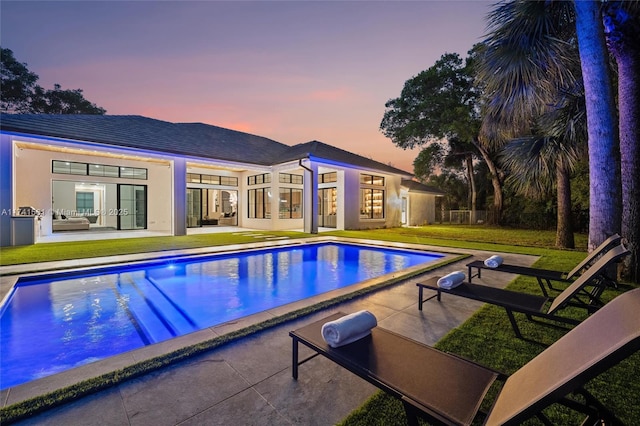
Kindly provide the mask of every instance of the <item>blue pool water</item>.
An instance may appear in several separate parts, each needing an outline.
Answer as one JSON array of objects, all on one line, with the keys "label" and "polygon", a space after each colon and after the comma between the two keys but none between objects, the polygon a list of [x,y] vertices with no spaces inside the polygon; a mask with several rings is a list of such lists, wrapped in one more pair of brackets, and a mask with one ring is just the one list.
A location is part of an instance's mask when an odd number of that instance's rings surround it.
[{"label": "blue pool water", "polygon": [[33,279],[20,279],[0,311],[0,390],[111,356],[242,317],[437,259],[441,255],[419,252],[345,244],[323,243],[194,258],[179,258],[147,263],[143,265],[101,268],[80,273],[59,273]]}]

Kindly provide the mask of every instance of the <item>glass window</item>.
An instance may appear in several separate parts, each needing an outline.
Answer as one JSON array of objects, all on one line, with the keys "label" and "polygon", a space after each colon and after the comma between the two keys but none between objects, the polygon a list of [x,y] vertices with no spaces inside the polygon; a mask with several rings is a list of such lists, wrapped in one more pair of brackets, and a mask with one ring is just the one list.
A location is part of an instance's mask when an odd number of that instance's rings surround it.
[{"label": "glass window", "polygon": [[384,184],[385,178],[381,176],[370,175],[366,174],[361,174],[360,177],[360,183],[363,184],[373,185],[380,186],[384,186]]},{"label": "glass window", "polygon": [[114,166],[95,164],[89,164],[88,171],[89,175],[96,176],[112,177],[117,178],[119,177],[119,166]]},{"label": "glass window", "polygon": [[362,188],[360,191],[360,218],[376,219],[380,219],[384,218],[385,203],[384,196],[384,190],[368,188]]},{"label": "glass window", "polygon": [[248,218],[271,218],[271,196],[268,188],[259,188],[257,189],[252,189],[248,191],[248,196],[249,200],[248,205]]},{"label": "glass window", "polygon": [[285,173],[280,173],[279,176],[279,182],[282,183],[299,184],[303,184],[303,177],[302,175],[298,175]]},{"label": "glass window", "polygon": [[53,160],[52,163],[52,173],[68,174],[69,172],[69,163],[67,162]]},{"label": "glass window", "polygon": [[124,167],[96,164],[92,164],[76,162],[69,162],[56,160],[52,160],[52,172],[56,173],[78,175],[85,175],[111,177],[118,177],[122,178],[146,180],[148,175],[148,171],[146,168]]},{"label": "glass window", "polygon": [[123,178],[132,178],[133,176],[133,169],[125,167],[121,167],[120,170],[120,176]]},{"label": "glass window", "polygon": [[76,163],[72,162],[71,164],[70,162],[70,174],[79,175],[87,175],[87,167],[88,165],[84,163]]},{"label": "glass window", "polygon": [[220,185],[233,186],[238,186],[238,178],[236,177],[224,176],[220,176],[219,179],[219,183]]},{"label": "glass window", "polygon": [[319,183],[328,183],[337,182],[337,172],[333,172],[329,173],[325,173],[320,175],[319,178]]},{"label": "glass window", "polygon": [[52,163],[52,169],[53,173],[67,174],[82,175],[87,175],[87,164],[85,163],[58,161],[54,160]]},{"label": "glass window", "polygon": [[372,176],[372,184],[374,185],[383,186],[385,185],[385,181],[384,177],[378,176]]},{"label": "glass window", "polygon": [[[236,177],[215,175],[201,174],[191,173],[187,173],[187,183],[200,183],[210,185],[238,186],[238,178]],[[249,177],[249,182],[251,182],[251,177]]]},{"label": "glass window", "polygon": [[136,179],[147,180],[147,169],[136,168],[132,167],[120,167],[120,178]]},{"label": "glass window", "polygon": [[[258,175],[248,176],[248,184],[251,185],[262,184],[271,182],[271,175],[269,174],[262,174]],[[237,178],[236,180],[236,186],[237,184]]]},{"label": "glass window", "polygon": [[288,218],[297,219],[302,218],[302,190],[293,188],[280,188],[279,193],[280,194],[279,201],[279,218],[287,219]]},{"label": "glass window", "polygon": [[94,192],[76,192],[76,212],[80,214],[89,214],[93,213],[94,209]]}]

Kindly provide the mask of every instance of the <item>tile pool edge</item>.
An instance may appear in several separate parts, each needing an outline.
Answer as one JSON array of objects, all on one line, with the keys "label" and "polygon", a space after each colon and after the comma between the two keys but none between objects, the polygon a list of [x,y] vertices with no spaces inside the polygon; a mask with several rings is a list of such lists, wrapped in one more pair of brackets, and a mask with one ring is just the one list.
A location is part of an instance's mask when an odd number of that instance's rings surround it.
[{"label": "tile pool edge", "polygon": [[[0,391],[2,402],[0,412],[3,423],[13,421],[73,400],[150,372],[269,328],[392,285],[465,258],[469,255],[416,244],[333,237],[318,237],[282,242],[278,244],[266,243],[241,244],[239,249],[256,248],[268,248],[277,246],[316,242],[339,242],[427,252],[436,252],[444,257],[428,263],[418,265],[309,298],[271,309],[234,321],[228,322],[153,345],[131,351],[64,372]],[[225,246],[226,250],[216,250],[216,252],[232,252],[231,246]],[[296,304],[306,306],[296,308]]]},{"label": "tile pool edge", "polygon": [[69,272],[104,266],[108,267],[116,264],[132,264],[175,257],[202,256],[243,251],[292,246],[308,243],[337,242],[370,245],[385,248],[391,248],[444,253],[458,253],[442,248],[411,243],[404,243],[380,240],[362,239],[331,236],[320,236],[284,240],[266,241],[194,248],[186,249],[177,249],[164,251],[86,258],[70,260],[4,266],[0,266],[0,307],[4,305],[6,299],[14,286],[20,278],[36,276],[42,274],[65,271]]}]

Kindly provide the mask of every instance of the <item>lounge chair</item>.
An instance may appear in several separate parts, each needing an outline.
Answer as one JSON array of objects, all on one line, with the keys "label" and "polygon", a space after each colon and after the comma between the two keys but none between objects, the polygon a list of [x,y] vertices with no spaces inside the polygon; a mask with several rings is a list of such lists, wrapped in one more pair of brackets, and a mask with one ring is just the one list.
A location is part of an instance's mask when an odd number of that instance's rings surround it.
[{"label": "lounge chair", "polygon": [[[568,272],[529,267],[507,264],[502,264],[494,268],[489,267],[481,260],[474,261],[466,265],[468,269],[468,283],[472,282],[473,277],[481,278],[481,270],[486,269],[501,272],[521,275],[532,276],[536,278],[541,288],[544,295],[548,296],[545,286],[552,290],[559,290],[553,287],[552,281],[565,282],[571,282],[582,272],[594,263],[598,258],[616,245],[620,244],[621,238],[617,233],[608,238],[588,255],[585,259]],[[615,284],[615,280],[610,280],[609,284]],[[473,269],[476,269],[476,274],[473,274]]]},{"label": "lounge chair", "polygon": [[[551,425],[542,413],[543,409],[557,402],[585,414],[592,425],[599,419],[612,424],[622,424],[613,413],[582,388],[587,382],[640,349],[640,288],[622,294],[564,336],[509,377],[498,372],[452,354],[446,353],[379,327],[372,328],[370,336],[338,348],[329,347],[321,336],[321,325],[344,315],[339,313],[289,333],[293,341],[292,375],[297,380],[299,365],[318,355],[322,355],[402,401],[410,423],[417,426],[417,416],[427,418],[431,423],[452,425],[470,425],[476,416],[481,420],[479,409],[489,388],[498,380],[505,381],[483,421],[488,425],[516,425],[534,416]],[[298,360],[298,346],[299,342],[317,352],[304,360]],[[581,395],[577,400],[573,395]]]},{"label": "lounge chair", "polygon": [[[418,309],[422,311],[423,303],[435,297],[440,301],[442,293],[455,295],[503,307],[506,311],[516,336],[522,338],[522,335],[517,324],[513,312],[524,313],[530,321],[532,317],[543,318],[568,324],[578,324],[578,320],[557,315],[558,311],[568,306],[575,306],[585,308],[590,314],[605,304],[599,299],[604,288],[601,282],[603,272],[612,264],[630,253],[622,243],[603,255],[576,280],[557,296],[553,299],[546,296],[540,296],[477,284],[463,283],[456,287],[448,289],[439,287],[437,283],[439,277],[433,277],[422,283],[417,283],[419,290],[419,295]],[[435,290],[437,294],[424,298],[424,289]],[[553,301],[547,310],[546,308],[548,301]]]}]

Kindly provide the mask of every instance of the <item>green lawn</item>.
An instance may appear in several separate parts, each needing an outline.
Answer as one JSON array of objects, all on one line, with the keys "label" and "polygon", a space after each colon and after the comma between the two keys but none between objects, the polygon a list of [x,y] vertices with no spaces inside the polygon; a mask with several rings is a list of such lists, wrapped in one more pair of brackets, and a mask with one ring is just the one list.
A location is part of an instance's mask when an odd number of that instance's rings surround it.
[{"label": "green lawn", "polygon": [[[587,236],[576,235],[577,250],[558,250],[553,248],[555,237],[554,232],[518,230],[477,226],[442,226],[432,225],[419,228],[404,228],[363,231],[337,231],[321,234],[355,238],[416,243],[454,248],[464,248],[513,252],[542,256],[535,266],[548,269],[569,270],[585,257]],[[512,373],[544,349],[540,344],[515,338],[504,311],[487,305],[460,327],[453,330],[437,344],[438,348],[458,354],[507,373]],[[6,265],[120,254],[153,252],[177,249],[249,243],[259,241],[255,237],[229,234],[212,234],[180,237],[162,237],[70,243],[37,244],[33,246],[4,248],[0,250],[0,265]],[[640,405],[636,403],[640,392],[640,354],[636,354],[591,382],[587,387],[628,424],[640,424]],[[343,421],[342,426],[369,425],[404,425],[406,421],[401,403],[379,392],[366,404]],[[562,335],[559,330],[519,321],[524,335],[549,345]],[[553,405],[547,412],[554,424],[580,424],[570,411]],[[534,279],[521,277],[510,284],[510,288],[537,293],[538,285]],[[313,235],[294,232],[268,232],[272,235],[300,238]],[[605,292],[607,298],[615,297],[620,291],[610,289]],[[569,313],[580,318],[580,311]],[[533,420],[530,424],[540,424]]]},{"label": "green lawn", "polygon": [[[75,242],[44,243],[27,246],[5,247],[0,249],[0,266],[41,262],[88,258],[104,256],[158,252],[173,250],[249,243],[253,243],[265,240],[250,235],[230,233],[216,233],[199,235],[135,238]],[[311,235],[297,232],[280,232],[260,233],[264,235],[281,236],[295,238],[303,238]]]},{"label": "green lawn", "polygon": [[[45,243],[26,246],[0,248],[0,266],[62,260],[78,259],[91,257],[167,251],[172,250],[257,242],[262,240],[250,235],[239,235],[235,233],[217,233],[171,237],[154,237],[55,243]],[[399,228],[364,231],[337,231],[319,234],[358,238],[426,244],[446,247],[478,249],[491,249],[529,254],[544,255],[558,251],[553,249],[555,240],[555,233],[546,231],[535,231],[459,225],[455,226],[443,226],[431,225],[426,227],[414,228]],[[577,263],[585,254],[587,239],[585,235],[576,235],[577,250],[562,252],[563,256],[569,256],[571,261]],[[299,232],[271,231],[261,233],[265,235],[299,238],[317,236]]]}]

